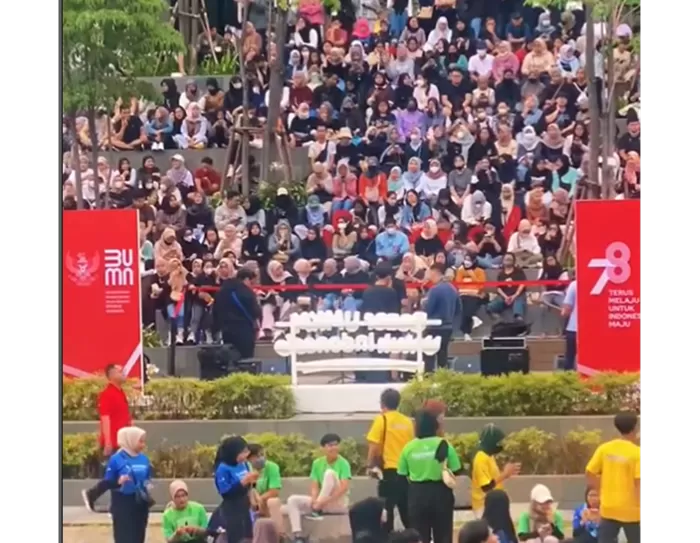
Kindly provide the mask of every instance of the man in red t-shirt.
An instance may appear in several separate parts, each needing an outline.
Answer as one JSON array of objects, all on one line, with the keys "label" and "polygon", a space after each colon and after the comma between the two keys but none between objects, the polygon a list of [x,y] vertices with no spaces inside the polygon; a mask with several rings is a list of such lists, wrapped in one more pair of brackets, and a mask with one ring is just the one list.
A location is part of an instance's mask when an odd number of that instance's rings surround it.
[{"label": "man in red t-shirt", "polygon": [[[120,429],[132,425],[132,421],[127,397],[123,389],[125,378],[122,367],[115,364],[111,364],[106,367],[105,372],[108,382],[106,386],[98,397],[98,408],[100,428],[99,445],[106,460],[118,449],[117,434]],[[82,495],[86,506],[90,511],[94,511],[94,505],[98,498],[109,489],[109,484],[103,480],[93,487],[82,491]]]}]

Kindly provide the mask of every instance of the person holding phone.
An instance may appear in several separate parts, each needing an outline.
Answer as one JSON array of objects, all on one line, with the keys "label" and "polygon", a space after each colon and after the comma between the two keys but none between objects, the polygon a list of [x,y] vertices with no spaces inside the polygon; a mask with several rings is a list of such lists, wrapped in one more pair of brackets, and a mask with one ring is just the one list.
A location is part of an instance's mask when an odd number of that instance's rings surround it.
[{"label": "person holding phone", "polygon": [[557,543],[564,539],[564,520],[562,514],[554,506],[554,500],[549,490],[545,485],[536,484],[531,491],[531,503],[529,511],[524,511],[519,518],[516,529],[519,541],[526,543]]},{"label": "person holding phone", "polygon": [[162,518],[162,524],[163,536],[168,543],[188,542],[193,543],[205,543],[208,537],[207,533],[208,518],[205,508],[200,503],[189,500],[188,488],[185,482],[181,480],[173,480],[169,487],[171,502],[167,505]]},{"label": "person holding phone", "polygon": [[152,485],[151,481],[152,471],[148,457],[143,452],[146,445],[145,439],[146,433],[143,429],[133,426],[126,426],[117,432],[117,442],[119,449],[109,459],[103,479],[108,482],[111,490],[111,499],[110,512],[112,516],[113,539],[115,543],[145,543],[147,524],[148,526],[149,508],[154,504],[151,495]]},{"label": "person holding phone", "polygon": [[506,480],[519,474],[521,467],[519,463],[507,463],[501,472],[494,457],[504,449],[502,443],[506,434],[492,423],[486,426],[480,433],[479,446],[471,461],[471,477],[472,509],[476,518],[481,518],[484,509],[486,493],[494,489],[503,489],[503,484]]},{"label": "person holding phone", "polygon": [[598,543],[598,531],[600,523],[600,496],[598,490],[592,487],[587,487],[585,497],[585,502],[574,511],[572,526],[573,530],[574,543]]}]

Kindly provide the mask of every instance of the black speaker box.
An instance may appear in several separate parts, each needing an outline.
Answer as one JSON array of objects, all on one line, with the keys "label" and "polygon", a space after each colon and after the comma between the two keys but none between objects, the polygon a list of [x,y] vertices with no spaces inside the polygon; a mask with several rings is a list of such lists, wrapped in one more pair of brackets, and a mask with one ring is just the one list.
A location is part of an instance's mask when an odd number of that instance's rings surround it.
[{"label": "black speaker box", "polygon": [[490,338],[501,338],[505,337],[510,338],[528,335],[529,330],[529,326],[525,323],[521,321],[519,322],[510,322],[503,321],[494,324],[491,331]]},{"label": "black speaker box", "polygon": [[485,376],[506,375],[510,373],[519,372],[528,374],[530,370],[530,357],[528,348],[492,348],[481,350],[481,373]]}]

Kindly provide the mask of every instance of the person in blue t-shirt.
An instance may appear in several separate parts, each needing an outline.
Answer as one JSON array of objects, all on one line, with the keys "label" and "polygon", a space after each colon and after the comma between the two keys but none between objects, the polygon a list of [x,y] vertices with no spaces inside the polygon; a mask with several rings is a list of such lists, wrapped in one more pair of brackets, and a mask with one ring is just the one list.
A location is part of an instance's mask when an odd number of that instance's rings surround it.
[{"label": "person in blue t-shirt", "polygon": [[249,454],[247,443],[243,437],[235,436],[225,439],[220,445],[216,455],[214,476],[216,488],[223,500],[216,513],[226,533],[228,543],[239,543],[242,539],[252,539],[253,519],[251,513],[251,505],[249,497],[251,486],[257,481],[259,473],[251,471],[246,460]]},{"label": "person in blue t-shirt", "polygon": [[146,432],[142,429],[134,426],[129,426],[120,429],[117,434],[117,443],[120,448],[110,458],[106,467],[104,478],[109,484],[111,491],[110,510],[112,517],[114,543],[144,543],[145,541],[150,506],[153,504],[150,492],[152,487],[151,481],[152,471],[148,457],[144,453]]},{"label": "person in blue t-shirt", "polygon": [[574,512],[572,524],[574,540],[575,543],[596,543],[598,540],[598,531],[600,523],[600,502],[598,490],[588,486],[585,496],[585,503],[578,507]]}]

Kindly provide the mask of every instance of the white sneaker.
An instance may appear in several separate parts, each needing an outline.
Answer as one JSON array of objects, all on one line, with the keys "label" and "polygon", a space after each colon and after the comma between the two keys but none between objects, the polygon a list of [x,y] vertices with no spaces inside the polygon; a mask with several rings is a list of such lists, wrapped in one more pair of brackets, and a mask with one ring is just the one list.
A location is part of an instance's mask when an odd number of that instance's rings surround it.
[{"label": "white sneaker", "polygon": [[208,344],[213,344],[214,342],[214,340],[211,332],[207,331],[205,333],[205,343]]},{"label": "white sneaker", "polygon": [[182,330],[178,330],[176,337],[176,344],[178,345],[182,345],[184,342],[184,333]]},{"label": "white sneaker", "polygon": [[156,142],[153,142],[151,146],[151,150],[153,151],[158,150],[158,145],[160,145]]},{"label": "white sneaker", "polygon": [[472,339],[470,335],[471,334],[464,334],[464,341],[472,341]]},{"label": "white sneaker", "polygon": [[473,318],[473,328],[477,328],[483,324],[483,321],[477,317],[475,315]]},{"label": "white sneaker", "polygon": [[196,340],[194,332],[189,332],[187,336],[186,342],[191,344],[195,344],[196,342]]},{"label": "white sneaker", "polygon": [[158,144],[157,150],[163,151],[165,150],[164,147],[164,143],[162,142]]}]

